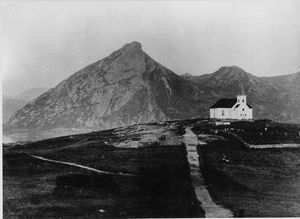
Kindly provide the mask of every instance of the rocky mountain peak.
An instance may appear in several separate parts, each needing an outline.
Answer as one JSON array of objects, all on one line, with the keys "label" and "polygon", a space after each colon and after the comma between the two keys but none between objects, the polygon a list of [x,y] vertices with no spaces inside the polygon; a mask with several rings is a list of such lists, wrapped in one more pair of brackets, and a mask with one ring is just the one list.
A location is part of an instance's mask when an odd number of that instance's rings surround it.
[{"label": "rocky mountain peak", "polygon": [[144,53],[142,49],[142,47],[141,43],[137,42],[138,41],[133,41],[133,42],[125,44],[123,47],[113,53],[112,54],[113,58],[115,57],[119,57],[121,55],[126,57],[127,58],[131,58],[139,56],[142,56]]},{"label": "rocky mountain peak", "polygon": [[195,76],[191,74],[187,72],[181,75],[183,77],[193,77]]},{"label": "rocky mountain peak", "polygon": [[135,49],[140,49],[141,51],[142,47],[142,46],[140,42],[134,41],[133,42],[125,44],[124,47],[124,48]]},{"label": "rocky mountain peak", "polygon": [[[139,42],[134,41],[125,45],[108,56],[80,70],[59,84],[54,88],[45,93],[15,113],[5,125],[7,129],[17,127],[33,129],[40,128],[47,129],[64,127],[65,128],[80,128],[105,129],[115,127],[164,119],[165,121],[166,117],[156,106],[155,98],[152,89],[152,84],[157,84],[155,77],[169,71],[161,66],[144,53]],[[157,80],[165,86],[168,86],[168,82],[159,76]],[[150,82],[154,76],[154,83]]]},{"label": "rocky mountain peak", "polygon": [[215,73],[224,74],[246,74],[246,71],[241,68],[237,66],[223,66]]},{"label": "rocky mountain peak", "polygon": [[219,69],[219,70],[212,74],[212,75],[215,79],[228,80],[234,80],[232,81],[238,80],[238,81],[246,79],[254,79],[255,77],[241,68],[237,66],[224,66]]},{"label": "rocky mountain peak", "polygon": [[240,71],[245,72],[245,70],[238,66],[222,66],[222,68],[221,66],[219,70],[229,70]]},{"label": "rocky mountain peak", "polygon": [[141,75],[145,70],[145,54],[142,48],[141,43],[135,41],[125,44],[124,46],[117,50],[107,57],[103,59],[98,62],[98,67],[102,69],[105,74],[105,78],[109,83],[113,83],[136,76],[141,77]]}]

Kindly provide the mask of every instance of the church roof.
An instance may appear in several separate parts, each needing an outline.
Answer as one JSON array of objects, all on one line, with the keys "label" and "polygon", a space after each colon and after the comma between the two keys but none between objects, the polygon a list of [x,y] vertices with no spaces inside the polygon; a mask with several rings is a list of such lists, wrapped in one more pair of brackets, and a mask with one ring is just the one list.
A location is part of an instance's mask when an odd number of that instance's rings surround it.
[{"label": "church roof", "polygon": [[237,98],[233,98],[227,99],[228,98],[223,98],[219,100],[216,103],[211,106],[211,108],[232,108],[237,101]]},{"label": "church roof", "polygon": [[[211,109],[216,108],[232,108],[237,102],[237,98],[223,98],[219,100],[214,104],[210,107]],[[250,108],[253,108],[248,104],[246,105]],[[237,108],[239,105],[239,104],[235,107]]]}]

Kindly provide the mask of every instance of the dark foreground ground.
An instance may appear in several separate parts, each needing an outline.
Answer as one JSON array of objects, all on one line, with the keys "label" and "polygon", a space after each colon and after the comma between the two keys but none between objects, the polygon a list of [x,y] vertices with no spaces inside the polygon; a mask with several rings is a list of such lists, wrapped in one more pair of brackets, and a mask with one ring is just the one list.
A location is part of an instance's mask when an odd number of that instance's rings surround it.
[{"label": "dark foreground ground", "polygon": [[[119,129],[55,138],[22,145],[6,145],[3,150],[3,200],[4,218],[62,218],[169,217],[203,217],[204,213],[197,199],[191,182],[185,147],[169,136],[182,136],[186,126],[194,126],[193,131],[197,134],[204,134],[197,137],[208,144],[198,147],[200,170],[213,201],[230,209],[235,216],[258,217],[275,217],[300,216],[300,148],[264,149],[248,149],[234,139],[223,133],[216,135],[215,130],[223,127],[214,127],[209,120],[187,120],[183,121],[163,124],[153,124],[133,126]],[[267,121],[258,121],[251,123],[236,123],[229,127],[231,131],[235,132],[252,143],[288,143],[299,142],[299,127],[294,125],[271,124]],[[29,155],[36,155],[51,159],[75,163],[98,169],[115,173],[130,173],[138,176],[127,176],[115,174],[101,174],[76,167],[39,160]],[[151,142],[151,135],[164,139],[175,144],[167,144],[160,142]],[[140,142],[136,148],[127,148]],[[123,149],[117,146],[125,142]],[[266,124],[270,124],[267,131],[265,131]]]},{"label": "dark foreground ground", "polygon": [[[167,147],[153,146],[132,149],[124,148],[117,148],[110,145],[104,139],[119,140],[111,131],[105,131],[83,136],[79,135],[71,138],[67,137],[47,140],[23,146],[17,146],[4,149],[3,166],[4,218],[63,218],[140,217],[203,217],[204,213],[196,199],[190,179],[189,168],[184,147],[180,145]],[[56,164],[32,158],[29,154],[43,156],[48,158],[77,163],[91,167],[107,171],[137,174],[137,176],[111,175],[96,173],[86,170],[61,164]],[[138,136],[127,135],[129,137],[138,138]]]},{"label": "dark foreground ground", "polygon": [[288,149],[250,149],[246,148],[234,139],[213,140],[208,144],[197,148],[202,160],[201,170],[208,187],[209,191],[216,203],[222,204],[232,210],[235,216],[256,217],[300,217],[300,148]]},{"label": "dark foreground ground", "polygon": [[248,143],[256,145],[261,144],[300,144],[300,124],[277,123],[270,120],[258,120],[260,121],[250,122],[244,121],[231,123],[230,129],[231,127],[231,132],[239,136]]}]

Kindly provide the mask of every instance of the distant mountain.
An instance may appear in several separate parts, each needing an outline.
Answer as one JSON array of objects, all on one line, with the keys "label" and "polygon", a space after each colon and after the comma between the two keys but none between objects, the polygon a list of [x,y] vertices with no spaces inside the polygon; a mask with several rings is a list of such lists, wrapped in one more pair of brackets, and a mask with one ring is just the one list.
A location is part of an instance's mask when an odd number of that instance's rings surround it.
[{"label": "distant mountain", "polygon": [[14,97],[14,99],[23,100],[27,102],[28,102],[34,99],[43,93],[50,89],[51,88],[44,87],[42,88],[32,88],[25,91],[21,93]]},{"label": "distant mountain", "polygon": [[215,73],[189,78],[189,80],[194,81],[200,86],[207,91],[209,90],[213,91],[213,95],[219,97],[226,97],[235,96],[237,93],[246,94],[249,102],[254,108],[254,118],[261,119],[268,118],[274,120],[284,122],[291,122],[300,123],[300,73],[274,77],[257,77],[244,71],[244,70],[236,66],[228,66],[226,67],[222,67],[217,71]]},{"label": "distant mountain", "polygon": [[[64,127],[71,128],[105,129],[120,126],[157,121],[203,117],[208,117],[209,107],[221,97],[234,97],[239,94],[243,93],[247,95],[249,104],[253,106],[255,118],[267,118],[279,121],[300,122],[299,101],[299,87],[296,82],[299,78],[298,74],[291,76],[282,76],[282,78],[262,78],[256,77],[235,66],[222,67],[214,73],[200,76],[185,75],[179,76],[154,60],[142,50],[140,42],[133,42],[126,45],[105,58],[92,64],[77,72],[67,79],[63,81],[54,88],[47,91],[14,114],[4,126],[5,130],[10,130],[18,128],[29,129],[47,129]],[[284,83],[290,82],[289,86]]]},{"label": "distant mountain", "polygon": [[282,106],[281,110],[280,115],[277,120],[283,121],[296,122],[300,123],[300,72],[297,72],[299,73],[282,76],[260,78],[265,82],[267,83],[271,86],[275,88],[279,91],[275,101],[279,102],[280,106]]},{"label": "distant mountain", "polygon": [[192,74],[185,72],[187,73],[185,73],[179,76],[186,78],[189,78],[194,77]]},{"label": "distant mountain", "polygon": [[15,97],[13,95],[3,94],[2,95],[2,99],[12,99]]},{"label": "distant mountain", "polygon": [[6,97],[3,97],[2,102],[3,107],[2,116],[3,122],[7,122],[10,116],[15,112],[25,106],[27,102],[25,101],[14,99],[8,99],[8,96],[4,96]]},{"label": "distant mountain", "polygon": [[7,122],[10,116],[18,110],[25,106],[27,103],[40,95],[44,92],[50,88],[33,88],[25,91],[20,94],[15,96],[3,94],[2,98],[3,112],[2,119],[3,117],[3,122]]},{"label": "distant mountain", "polygon": [[246,72],[242,69],[238,67],[234,66],[228,66],[226,67],[222,67],[214,73],[200,76],[194,78],[190,78],[190,80],[196,81],[197,84],[204,89],[211,92],[211,96],[217,99],[223,97],[234,97],[238,94],[246,94],[248,103],[253,106],[254,110],[254,118],[267,118],[281,121],[285,118],[280,114],[284,111],[284,104],[282,104],[282,101],[278,101],[278,95],[280,94],[280,90],[268,84],[260,78]]}]

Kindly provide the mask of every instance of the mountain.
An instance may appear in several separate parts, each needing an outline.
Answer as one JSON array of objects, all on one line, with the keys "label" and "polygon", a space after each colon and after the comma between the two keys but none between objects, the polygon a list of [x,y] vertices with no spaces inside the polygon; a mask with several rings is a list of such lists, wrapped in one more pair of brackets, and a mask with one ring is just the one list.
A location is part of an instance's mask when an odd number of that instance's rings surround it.
[{"label": "mountain", "polygon": [[2,99],[12,99],[15,97],[13,95],[5,94],[3,92],[2,97]]},{"label": "mountain", "polygon": [[233,97],[239,94],[246,94],[248,101],[254,108],[254,118],[258,119],[262,119],[266,118],[282,122],[287,122],[300,123],[300,72],[294,74],[272,77],[258,77],[246,72],[242,68],[235,66],[225,66],[211,74],[207,74],[199,76],[188,77],[187,79],[196,83],[201,87],[208,92],[212,90],[211,97],[215,98],[226,97]]},{"label": "mountain", "polygon": [[[214,73],[200,76],[185,75],[179,76],[154,60],[142,50],[140,42],[131,42],[107,57],[88,66],[77,72],[40,96],[15,113],[4,126],[4,130],[12,130],[17,128],[26,129],[77,128],[87,128],[96,130],[149,122],[202,117],[208,117],[209,107],[221,97],[233,97],[244,92],[247,96],[249,104],[253,106],[255,118],[267,118],[282,121],[300,122],[299,103],[299,87],[295,81],[299,79],[298,75],[270,79],[257,77],[236,66],[230,66],[222,67]],[[284,83],[290,81],[289,86]],[[287,109],[292,106],[293,110]]]},{"label": "mountain", "polygon": [[17,112],[10,119],[5,125],[5,129],[23,128],[34,129],[39,128],[46,129],[62,127],[104,129],[132,124],[174,119],[179,119],[202,116],[206,115],[203,103],[206,103],[205,95],[201,89],[195,83],[185,80],[155,61],[141,49],[141,43],[133,42],[126,45],[105,58],[92,64],[77,72],[67,79],[63,81],[54,88],[46,92]]},{"label": "mountain", "polygon": [[180,76],[184,78],[190,78],[195,77],[191,74],[186,72],[187,73],[185,73],[181,75]]},{"label": "mountain", "polygon": [[27,102],[25,101],[20,100],[16,99],[9,99],[11,98],[7,96],[3,96],[2,103],[3,109],[2,113],[3,112],[2,116],[3,122],[7,122],[10,116],[15,112],[25,106]]},{"label": "mountain", "polygon": [[3,117],[3,122],[7,122],[10,116],[18,110],[25,106],[30,100],[32,100],[37,97],[44,92],[50,88],[31,88],[15,96],[3,94],[2,98],[3,112],[2,119]]},{"label": "mountain", "polygon": [[14,99],[23,100],[27,102],[28,102],[34,99],[40,95],[50,89],[46,87],[41,87],[43,88],[34,88],[28,89],[14,97]]},{"label": "mountain", "polygon": [[227,67],[222,67],[214,73],[200,76],[193,79],[189,79],[196,81],[198,85],[202,87],[203,89],[213,91],[212,96],[219,97],[234,97],[238,94],[246,94],[248,103],[253,106],[254,112],[254,118],[267,118],[282,121],[286,119],[282,114],[285,110],[284,100],[279,100],[278,97],[280,94],[281,90],[267,83],[262,79],[244,71],[244,70],[236,66],[225,66]]},{"label": "mountain", "polygon": [[284,76],[270,77],[260,78],[271,86],[276,88],[279,92],[277,98],[276,96],[276,101],[280,101],[280,104],[283,108],[281,112],[281,117],[277,120],[283,121],[296,122],[300,123],[300,72],[297,73]]}]

